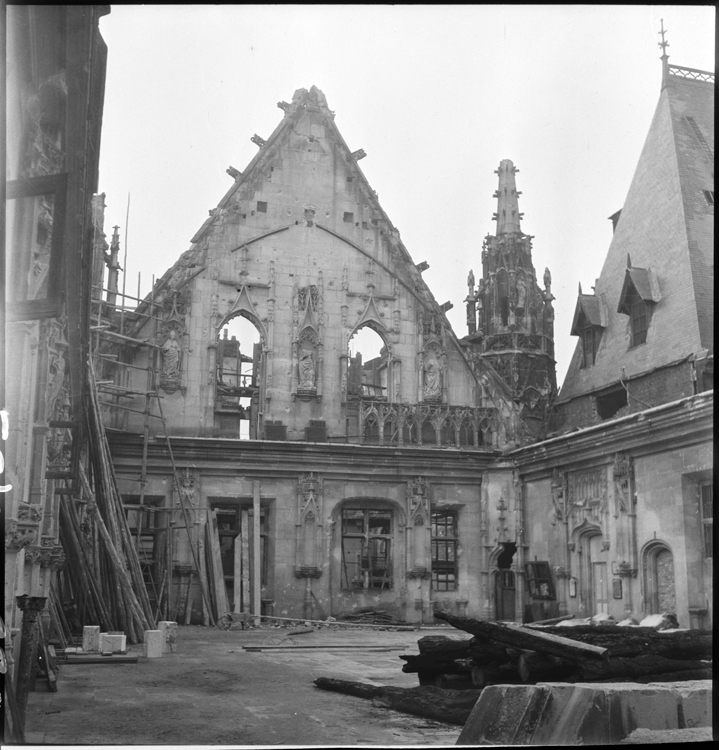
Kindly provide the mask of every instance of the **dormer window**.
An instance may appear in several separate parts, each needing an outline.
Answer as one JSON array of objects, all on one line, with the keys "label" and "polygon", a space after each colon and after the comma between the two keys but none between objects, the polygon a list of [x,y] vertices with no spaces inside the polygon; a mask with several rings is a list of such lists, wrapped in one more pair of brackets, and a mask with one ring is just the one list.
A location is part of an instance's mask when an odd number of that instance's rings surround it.
[{"label": "dormer window", "polygon": [[631,267],[631,260],[628,255],[626,273],[617,311],[629,317],[629,348],[633,348],[646,343],[653,306],[661,299],[657,278],[650,269]]},{"label": "dormer window", "polygon": [[571,334],[580,337],[582,347],[581,354],[581,369],[589,369],[595,364],[603,329],[607,326],[607,318],[606,307],[601,297],[583,294],[580,286],[579,293],[574,315]]}]

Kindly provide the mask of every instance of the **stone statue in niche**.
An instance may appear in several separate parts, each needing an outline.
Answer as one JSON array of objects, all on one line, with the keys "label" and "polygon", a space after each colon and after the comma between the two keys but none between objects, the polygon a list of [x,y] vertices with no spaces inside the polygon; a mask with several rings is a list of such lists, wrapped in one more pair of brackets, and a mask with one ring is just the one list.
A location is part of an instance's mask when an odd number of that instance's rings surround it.
[{"label": "stone statue in niche", "polygon": [[177,335],[175,329],[170,329],[167,339],[161,350],[162,358],[161,381],[161,385],[166,391],[171,387],[173,391],[179,386],[180,380],[180,365],[181,351],[180,346],[176,338]]},{"label": "stone statue in niche", "polygon": [[441,394],[441,372],[439,363],[435,355],[431,354],[428,359],[424,371],[424,396],[429,399],[438,398]]},{"label": "stone statue in niche", "polygon": [[304,348],[300,350],[299,367],[299,388],[304,390],[315,389],[315,365],[313,351]]},{"label": "stone statue in niche", "polygon": [[526,283],[523,275],[518,275],[516,282],[517,298],[516,307],[519,309],[524,309],[526,302]]}]

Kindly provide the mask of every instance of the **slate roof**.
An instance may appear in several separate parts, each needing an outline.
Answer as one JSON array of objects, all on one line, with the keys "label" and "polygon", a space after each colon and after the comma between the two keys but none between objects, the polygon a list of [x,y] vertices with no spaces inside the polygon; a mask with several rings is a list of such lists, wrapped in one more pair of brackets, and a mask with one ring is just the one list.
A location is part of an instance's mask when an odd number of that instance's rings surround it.
[{"label": "slate roof", "polygon": [[[670,65],[653,118],[595,290],[596,298],[606,303],[607,321],[593,367],[582,368],[582,344],[579,340],[558,397],[558,404],[602,389],[624,377],[635,377],[713,348],[713,231],[714,207],[707,199],[705,191],[713,191],[714,97],[713,74],[689,75],[680,67]],[[645,344],[630,348],[628,318],[623,304],[628,289],[633,287],[643,299],[655,302]],[[596,319],[596,310],[589,294],[579,297],[571,332],[576,335],[577,312]],[[674,394],[667,392],[666,399],[671,400]]]}]

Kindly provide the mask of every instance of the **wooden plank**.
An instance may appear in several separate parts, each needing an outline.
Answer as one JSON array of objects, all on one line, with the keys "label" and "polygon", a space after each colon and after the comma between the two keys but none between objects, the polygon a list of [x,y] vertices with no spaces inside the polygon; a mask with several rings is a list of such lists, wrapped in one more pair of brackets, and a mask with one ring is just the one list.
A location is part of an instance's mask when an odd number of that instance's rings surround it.
[{"label": "wooden plank", "polygon": [[[204,592],[209,593],[209,590],[204,540],[205,536],[206,514],[200,511],[200,522],[198,532],[198,550],[199,564],[200,568],[199,572],[201,587]],[[214,625],[214,619],[207,600],[210,596],[202,596],[202,617],[204,626]]]},{"label": "wooden plank", "polygon": [[242,610],[242,543],[241,534],[235,537],[233,544],[234,562],[233,596],[234,600],[233,612],[238,615]]},{"label": "wooden plank", "polygon": [[437,610],[434,614],[435,618],[443,620],[455,627],[470,633],[480,638],[488,639],[498,643],[516,648],[532,650],[541,653],[546,653],[570,659],[583,659],[587,657],[601,659],[606,655],[607,649],[536,630],[532,630],[521,626],[476,620],[469,618],[456,616]]},{"label": "wooden plank", "polygon": [[241,510],[241,559],[242,581],[242,613],[250,613],[250,575],[249,552],[249,514],[247,509]]},{"label": "wooden plank", "polygon": [[130,655],[115,655],[103,657],[99,656],[86,657],[78,655],[68,655],[65,659],[63,663],[68,664],[129,664],[138,662],[138,657]]},{"label": "wooden plank", "polygon": [[261,535],[260,524],[261,516],[260,493],[260,482],[254,479],[253,484],[253,519],[252,572],[252,612],[255,617],[255,626],[260,626],[261,606]]},{"label": "wooden plank", "polygon": [[217,516],[216,510],[208,510],[208,527],[216,593],[217,609],[217,620],[230,611],[228,603],[221,556]]}]

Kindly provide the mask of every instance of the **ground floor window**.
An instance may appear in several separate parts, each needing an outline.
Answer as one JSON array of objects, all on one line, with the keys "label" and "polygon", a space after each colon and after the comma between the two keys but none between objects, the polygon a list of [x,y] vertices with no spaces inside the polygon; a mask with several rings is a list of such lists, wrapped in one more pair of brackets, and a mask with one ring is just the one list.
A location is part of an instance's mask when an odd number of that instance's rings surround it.
[{"label": "ground floor window", "polygon": [[457,587],[457,513],[452,511],[436,511],[431,514],[432,578],[432,589],[436,591],[454,591]]},{"label": "ground floor window", "polygon": [[347,508],[342,510],[342,564],[341,579],[343,588],[356,590],[383,589],[392,589],[391,547],[393,518],[391,510],[382,510],[355,508]]}]

